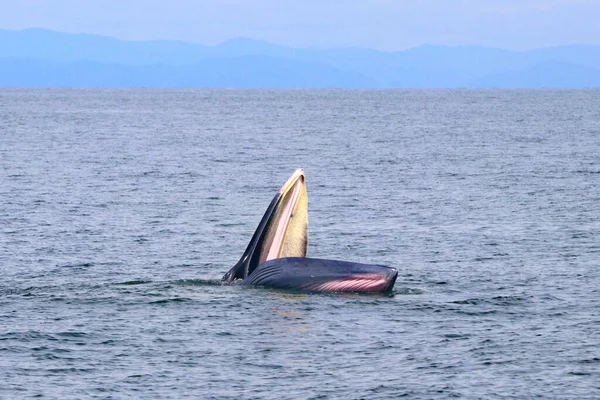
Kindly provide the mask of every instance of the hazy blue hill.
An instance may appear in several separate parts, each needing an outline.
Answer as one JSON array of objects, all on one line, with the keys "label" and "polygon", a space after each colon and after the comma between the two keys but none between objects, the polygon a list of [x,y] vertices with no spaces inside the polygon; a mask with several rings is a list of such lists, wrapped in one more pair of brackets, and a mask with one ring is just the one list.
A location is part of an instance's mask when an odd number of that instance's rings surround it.
[{"label": "hazy blue hill", "polygon": [[457,47],[424,45],[404,51],[389,53],[389,61],[375,65],[363,62],[363,66],[356,66],[356,70],[370,76],[376,73],[375,69],[379,70],[378,75],[389,85],[393,87],[442,88],[465,87],[474,79],[481,78],[489,75],[518,69],[528,65],[526,60],[522,59],[518,53],[505,50],[472,46],[455,46]]},{"label": "hazy blue hill", "polygon": [[532,88],[587,88],[600,87],[600,69],[580,65],[554,61],[550,61],[520,70],[491,76],[473,82],[472,87],[507,88],[519,88],[523,87]]},{"label": "hazy blue hill", "polygon": [[538,63],[550,61],[559,61],[565,63],[578,64],[584,66],[595,68],[600,68],[600,46],[586,45],[571,45],[567,46],[561,46],[535,49],[526,53],[538,62]]},{"label": "hazy blue hill", "polygon": [[358,73],[340,71],[330,67],[300,61],[261,56],[243,56],[232,58],[206,59],[195,65],[180,66],[174,65],[128,65],[100,63],[92,61],[83,61],[64,63],[22,58],[8,58],[0,59],[0,86],[27,87],[151,87],[217,87],[312,88],[345,87],[349,88],[376,87],[376,82]]},{"label": "hazy blue hill", "polygon": [[227,40],[216,46],[209,48],[205,53],[214,56],[218,56],[225,57],[251,55],[261,55],[274,57],[295,58],[295,49],[284,46],[272,44],[264,41],[240,37]]},{"label": "hazy blue hill", "polygon": [[[234,38],[213,47],[176,41],[124,41],[97,35],[63,33],[40,29],[28,29],[21,31],[0,30],[0,59],[29,59],[27,66],[32,72],[22,75],[17,69],[10,72],[16,76],[2,77],[1,82],[19,82],[31,86],[47,74],[60,76],[61,72],[69,70],[73,76],[80,76],[80,82],[94,71],[96,85],[108,80],[108,73],[116,73],[122,78],[113,78],[129,86],[140,86],[139,77],[127,75],[134,70],[144,78],[144,86],[160,85],[225,86],[253,87],[264,85],[272,87],[371,87],[432,88],[477,87],[492,85],[523,87],[539,87],[541,76],[554,87],[563,87],[571,82],[581,87],[582,83],[595,85],[595,69],[600,69],[600,46],[578,45],[551,47],[522,52],[476,46],[443,46],[423,45],[405,51],[387,52],[363,48],[297,49],[248,38]],[[96,62],[93,68],[86,64],[87,70],[75,70],[81,61]],[[575,70],[584,75],[579,78],[572,75]],[[162,75],[167,72],[173,76],[168,79]],[[65,65],[43,64],[47,61]],[[136,70],[133,66],[144,67]]]},{"label": "hazy blue hill", "polygon": [[0,30],[0,57],[18,57],[42,59],[59,62],[82,61],[80,60],[136,65],[158,64],[175,65],[191,65],[208,58],[245,56],[246,55],[257,55],[277,57],[294,58],[295,54],[294,49],[258,40],[243,38],[236,38],[228,40],[216,46],[207,46],[177,41],[124,41],[109,37],[86,34],[71,34],[42,29],[32,28],[19,31]]},{"label": "hazy blue hill", "polygon": [[192,64],[210,56],[209,47],[175,41],[141,41],[137,42],[123,41],[108,37],[84,34],[69,34],[40,29],[27,29],[22,31],[14,31],[0,30],[0,58],[16,57],[42,59],[56,62],[91,61],[140,65],[147,64]]},{"label": "hazy blue hill", "polygon": [[[353,70],[377,80],[382,86],[408,88],[449,88],[472,87],[480,84],[485,87],[486,78],[515,73],[533,68],[542,68],[558,63],[566,68],[565,74],[568,75],[575,65],[591,67],[600,67],[600,46],[581,46],[577,45],[546,48],[523,52],[477,46],[443,46],[423,45],[405,51],[389,52],[361,49],[306,50],[296,52],[297,56],[310,61],[323,63],[344,70]],[[518,80],[520,87],[538,87],[537,81]],[[561,75],[555,69],[548,72],[560,80]],[[557,80],[558,87],[564,85]]]}]

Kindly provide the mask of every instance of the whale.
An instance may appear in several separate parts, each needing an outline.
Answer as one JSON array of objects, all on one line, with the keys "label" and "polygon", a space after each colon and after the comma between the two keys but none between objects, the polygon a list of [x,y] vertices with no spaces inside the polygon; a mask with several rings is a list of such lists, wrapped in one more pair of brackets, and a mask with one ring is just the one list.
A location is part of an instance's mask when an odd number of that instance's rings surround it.
[{"label": "whale", "polygon": [[303,169],[297,169],[284,184],[271,201],[243,254],[239,260],[222,278],[222,283],[246,286],[252,286],[318,292],[347,292],[378,293],[392,291],[398,272],[396,268],[384,265],[370,264],[320,258],[307,258],[308,242],[308,199],[306,177]]}]

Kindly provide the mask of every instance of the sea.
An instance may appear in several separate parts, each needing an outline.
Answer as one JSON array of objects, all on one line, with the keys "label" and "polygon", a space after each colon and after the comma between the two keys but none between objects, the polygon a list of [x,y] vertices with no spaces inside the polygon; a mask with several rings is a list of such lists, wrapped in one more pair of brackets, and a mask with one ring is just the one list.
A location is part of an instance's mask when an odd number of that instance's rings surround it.
[{"label": "sea", "polygon": [[[0,398],[5,399],[487,399],[600,399],[600,90],[297,90],[1,89],[0,94]],[[296,292],[222,285],[219,279],[237,262],[273,196],[297,167],[305,169],[309,198],[309,256],[394,266],[400,272],[392,293],[371,295]]]}]

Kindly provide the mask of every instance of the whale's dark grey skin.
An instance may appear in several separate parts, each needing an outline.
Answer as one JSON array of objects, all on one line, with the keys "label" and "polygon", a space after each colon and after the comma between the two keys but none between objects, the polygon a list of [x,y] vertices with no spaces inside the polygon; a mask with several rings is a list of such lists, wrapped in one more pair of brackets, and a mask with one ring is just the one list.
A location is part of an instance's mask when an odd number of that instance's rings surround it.
[{"label": "whale's dark grey skin", "polygon": [[344,261],[310,258],[306,257],[308,245],[308,200],[304,172],[299,168],[288,180],[271,202],[252,237],[244,253],[236,265],[223,276],[222,280],[227,283],[274,287],[274,288],[332,292],[385,292],[391,290],[397,277],[397,269],[386,266],[356,263]]},{"label": "whale's dark grey skin", "polygon": [[397,277],[397,269],[385,266],[356,263],[344,261],[310,258],[289,257],[270,260],[259,265],[250,276],[240,282],[241,285],[249,285],[266,286],[276,288],[315,291],[340,292],[385,292],[391,290]]}]

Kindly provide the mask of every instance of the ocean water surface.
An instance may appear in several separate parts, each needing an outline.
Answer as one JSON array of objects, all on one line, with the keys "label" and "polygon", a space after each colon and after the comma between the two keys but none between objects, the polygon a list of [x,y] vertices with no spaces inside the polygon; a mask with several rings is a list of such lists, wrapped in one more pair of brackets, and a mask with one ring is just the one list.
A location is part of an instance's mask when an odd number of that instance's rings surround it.
[{"label": "ocean water surface", "polygon": [[[144,398],[305,399],[448,399],[600,399],[600,91],[547,91],[141,90],[0,89],[0,398],[97,399]],[[240,257],[271,198],[290,174],[298,167],[306,169],[309,198],[309,256],[394,265],[400,272],[393,292],[387,295],[313,294],[219,285],[220,278]]]}]

